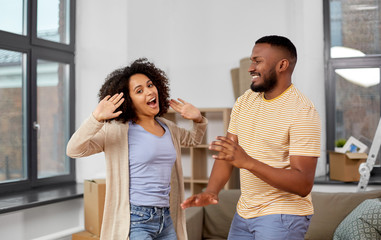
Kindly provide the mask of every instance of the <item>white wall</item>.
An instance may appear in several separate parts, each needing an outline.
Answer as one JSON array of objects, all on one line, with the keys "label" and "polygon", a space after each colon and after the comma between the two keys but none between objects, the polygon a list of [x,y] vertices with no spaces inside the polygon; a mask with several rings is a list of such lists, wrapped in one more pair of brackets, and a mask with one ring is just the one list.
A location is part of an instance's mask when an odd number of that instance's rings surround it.
[{"label": "white wall", "polygon": [[[272,34],[284,35],[291,39],[298,49],[299,59],[294,75],[294,84],[314,102],[320,114],[323,123],[322,138],[322,157],[319,161],[317,175],[325,175],[325,117],[323,47],[323,18],[322,1],[284,0],[257,1],[247,0],[236,1],[222,0],[205,0],[184,1],[162,0],[131,0],[125,3],[112,13],[111,19],[116,15],[123,15],[123,21],[114,22],[105,14],[101,19],[93,19],[91,14],[98,16],[97,8],[101,8],[107,12],[112,4],[101,4],[98,0],[87,6],[90,18],[84,18],[84,14],[78,8],[77,55],[77,118],[77,126],[87,117],[96,105],[96,95],[106,75],[114,69],[124,64],[128,64],[140,57],[146,57],[166,71],[170,79],[172,98],[181,97],[199,107],[232,107],[235,101],[231,84],[230,69],[238,66],[240,58],[249,56],[255,41],[262,36]],[[78,181],[88,178],[105,176],[103,154],[77,161]],[[97,26],[89,28],[88,25]],[[86,97],[82,96],[86,91]],[[83,28],[84,32],[78,30]],[[107,23],[103,23],[104,18]]]},{"label": "white wall", "polygon": [[0,215],[0,239],[25,240],[39,240],[62,239],[72,239],[63,237],[67,236],[71,236],[71,234],[82,230],[84,225],[83,216],[83,202],[81,198],[53,204],[45,205],[24,210],[7,213]]},{"label": "white wall", "polygon": [[[322,1],[285,0],[269,0],[265,1],[243,0],[238,1],[224,0],[197,0],[187,1],[165,0],[81,0],[77,2],[76,53],[76,128],[88,117],[97,104],[97,93],[107,74],[114,69],[127,64],[139,57],[147,57],[168,73],[171,81],[171,94],[173,98],[181,97],[199,107],[232,107],[235,101],[230,77],[230,69],[238,66],[240,58],[249,56],[255,41],[262,36],[270,34],[284,35],[291,39],[298,49],[299,58],[294,77],[294,84],[315,103],[323,121],[322,149],[325,149],[325,121],[324,88]],[[59,220],[67,223],[50,228],[44,223],[51,218],[40,215],[38,211],[29,210],[0,215],[0,236],[5,239],[30,239],[56,232],[77,229],[68,222],[83,228],[82,207],[79,200],[44,206],[45,211],[54,212]],[[77,180],[82,183],[84,179],[105,177],[105,167],[103,153],[93,156],[76,160]],[[319,161],[318,175],[324,174],[324,158]],[[64,214],[69,210],[78,213],[77,217]],[[9,228],[5,229],[1,223],[8,223]]]},{"label": "white wall", "polygon": [[128,61],[144,56],[152,60],[167,72],[171,81],[172,98],[180,97],[191,102],[198,107],[232,107],[235,101],[231,84],[230,69],[238,66],[240,58],[250,56],[255,41],[262,36],[272,34],[283,35],[291,39],[297,47],[299,57],[294,76],[294,84],[314,102],[320,114],[323,123],[322,138],[322,157],[319,161],[317,175],[325,175],[325,121],[323,43],[323,10],[321,1],[311,1],[295,0],[289,1],[275,0],[263,1],[243,0],[239,1],[219,0],[208,0],[181,1],[161,0],[152,2],[148,0],[129,1],[128,10]]},{"label": "white wall", "polygon": [[[97,94],[104,81],[105,77],[115,69],[127,64],[127,55],[128,35],[127,26],[128,22],[127,13],[127,1],[119,0],[98,1],[88,0],[81,0],[77,2],[76,57],[76,127],[78,127],[91,113],[96,107],[98,100]],[[103,153],[86,158],[77,160],[76,168],[77,170],[77,180],[83,183],[83,179],[94,178],[105,178],[105,165]]]}]

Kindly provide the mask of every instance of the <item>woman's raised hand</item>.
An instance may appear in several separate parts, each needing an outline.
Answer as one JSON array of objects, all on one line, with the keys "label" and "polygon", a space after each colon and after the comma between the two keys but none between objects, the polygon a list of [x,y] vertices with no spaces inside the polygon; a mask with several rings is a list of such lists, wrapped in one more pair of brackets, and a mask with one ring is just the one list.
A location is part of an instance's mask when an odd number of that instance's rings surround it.
[{"label": "woman's raised hand", "polygon": [[123,93],[118,93],[120,94],[116,94],[111,97],[110,98],[110,94],[100,101],[93,113],[93,115],[97,121],[101,122],[102,121],[118,117],[122,112],[122,111],[115,112],[116,109],[124,102]]},{"label": "woman's raised hand", "polygon": [[191,104],[179,98],[178,97],[178,101],[171,99],[169,103],[170,103],[170,107],[176,111],[176,112],[180,113],[183,118],[187,119],[192,120],[199,123],[202,121],[202,117],[201,113],[198,108],[197,108]]}]

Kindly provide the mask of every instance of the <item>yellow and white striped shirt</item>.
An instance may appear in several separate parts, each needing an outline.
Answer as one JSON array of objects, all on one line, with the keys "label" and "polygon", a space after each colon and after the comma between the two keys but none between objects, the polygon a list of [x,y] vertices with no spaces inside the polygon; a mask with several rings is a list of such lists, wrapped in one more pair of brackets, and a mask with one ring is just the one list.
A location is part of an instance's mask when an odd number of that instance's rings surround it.
[{"label": "yellow and white striped shirt", "polygon": [[[320,157],[320,143],[321,127],[320,118],[312,102],[292,85],[277,98],[267,100],[263,97],[263,93],[257,93],[249,89],[240,97],[237,100],[232,111],[228,132],[238,136],[238,140],[241,147],[253,158],[266,164],[276,168],[290,168],[290,157],[291,155]],[[241,195],[237,207],[237,213],[244,218],[250,218],[273,214],[279,214],[308,215],[313,214],[313,208],[310,195],[303,197],[274,188],[257,177],[246,169],[240,169],[241,187]]]}]

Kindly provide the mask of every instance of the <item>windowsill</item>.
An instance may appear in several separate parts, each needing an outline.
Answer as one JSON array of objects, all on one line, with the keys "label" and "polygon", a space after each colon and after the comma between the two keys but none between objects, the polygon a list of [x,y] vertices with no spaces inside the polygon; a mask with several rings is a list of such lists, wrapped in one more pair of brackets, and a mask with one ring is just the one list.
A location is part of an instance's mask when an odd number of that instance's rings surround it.
[{"label": "windowsill", "polygon": [[[84,188],[83,183],[74,183],[72,184],[60,185],[54,186],[37,188],[33,190],[25,191],[18,193],[11,193],[0,196],[0,214],[31,208],[64,201],[83,197]],[[324,176],[316,177],[314,183],[317,184],[353,185],[357,185],[359,182],[345,182],[330,180],[329,175]],[[378,171],[377,174],[372,175],[369,180],[368,185],[381,185],[381,175]]]},{"label": "windowsill", "polygon": [[59,185],[55,186],[43,187],[17,193],[11,193],[0,196],[0,214],[40,206],[83,197],[83,193],[84,189],[82,183],[72,183],[74,184]]},{"label": "windowsill", "polygon": [[[345,182],[333,180],[330,180],[329,176],[321,176],[315,178],[314,184],[335,184],[352,185],[358,185],[358,182]],[[369,185],[381,185],[381,176],[373,176],[375,177],[370,177],[368,184]]]},{"label": "windowsill", "polygon": [[[327,175],[318,177],[315,178],[314,184],[324,184],[349,185],[358,185],[358,182],[343,182],[334,180],[330,180],[329,175],[328,173]],[[377,167],[378,168],[374,168],[371,174],[370,178],[368,182],[368,185],[381,185],[381,168]]]}]

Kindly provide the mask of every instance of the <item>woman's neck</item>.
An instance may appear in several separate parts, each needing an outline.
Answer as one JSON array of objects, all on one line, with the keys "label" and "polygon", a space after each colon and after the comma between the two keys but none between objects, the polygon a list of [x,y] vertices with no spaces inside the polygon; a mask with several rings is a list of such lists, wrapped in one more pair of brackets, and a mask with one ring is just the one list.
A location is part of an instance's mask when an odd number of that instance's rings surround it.
[{"label": "woman's neck", "polygon": [[140,116],[135,120],[135,124],[136,123],[140,125],[153,125],[157,124],[157,122],[155,118],[156,117],[148,117],[144,116]]},{"label": "woman's neck", "polygon": [[165,131],[161,125],[157,122],[155,118],[140,118],[134,123],[138,124],[146,130],[146,131],[151,133],[157,136],[162,136],[165,132]]}]

